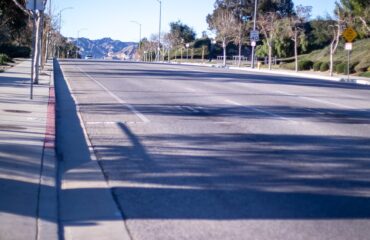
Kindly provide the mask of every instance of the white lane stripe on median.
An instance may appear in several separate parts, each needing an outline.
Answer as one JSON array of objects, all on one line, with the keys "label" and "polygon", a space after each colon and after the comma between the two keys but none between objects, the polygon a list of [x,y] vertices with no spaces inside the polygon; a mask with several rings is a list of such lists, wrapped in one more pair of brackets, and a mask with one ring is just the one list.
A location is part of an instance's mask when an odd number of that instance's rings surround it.
[{"label": "white lane stripe on median", "polygon": [[244,107],[245,108],[247,108],[253,111],[259,112],[276,118],[282,120],[288,121],[293,123],[297,123],[296,122],[290,119],[271,112],[260,109],[255,107],[247,106],[244,105],[240,103],[236,102],[232,100],[226,99],[225,101],[231,104]]},{"label": "white lane stripe on median", "polygon": [[78,68],[80,71],[82,73],[92,80],[104,90],[113,98],[119,103],[127,107],[139,118],[144,122],[149,124],[150,120],[137,110],[136,109],[135,107],[127,103],[127,102],[120,98],[112,92],[102,84],[87,73],[83,71],[79,66]]}]

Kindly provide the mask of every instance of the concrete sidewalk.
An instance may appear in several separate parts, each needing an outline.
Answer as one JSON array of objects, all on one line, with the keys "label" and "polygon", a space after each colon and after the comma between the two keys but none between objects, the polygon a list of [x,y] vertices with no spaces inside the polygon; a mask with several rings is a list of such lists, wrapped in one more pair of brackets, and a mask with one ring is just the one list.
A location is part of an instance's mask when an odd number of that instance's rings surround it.
[{"label": "concrete sidewalk", "polygon": [[40,239],[58,239],[57,208],[56,169],[56,160],[54,151],[55,113],[52,61],[46,66],[40,77],[40,84],[34,86],[34,99],[30,100],[29,78],[30,74],[30,60],[27,60],[1,74],[0,75],[0,192],[0,240],[6,240],[15,239],[19,240]]}]

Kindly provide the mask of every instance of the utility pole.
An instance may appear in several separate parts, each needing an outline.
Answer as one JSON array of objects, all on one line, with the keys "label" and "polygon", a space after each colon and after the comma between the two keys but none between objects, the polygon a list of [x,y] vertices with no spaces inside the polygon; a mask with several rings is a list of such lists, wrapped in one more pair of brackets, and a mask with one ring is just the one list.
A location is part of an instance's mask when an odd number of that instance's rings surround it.
[{"label": "utility pole", "polygon": [[[254,18],[253,31],[256,31],[257,16],[257,12],[258,0],[255,0]],[[255,47],[256,46],[252,45],[252,68],[256,67],[255,66]]]},{"label": "utility pole", "polygon": [[79,49],[78,45],[79,45],[80,32],[87,30],[87,28],[81,28],[83,29],[79,29],[77,32],[76,47],[76,53],[75,58],[78,59],[78,55]]},{"label": "utility pole", "polygon": [[159,14],[159,27],[158,42],[158,47],[157,51],[158,51],[157,57],[157,61],[160,61],[160,52],[161,46],[160,48],[161,44],[161,23],[162,7],[162,2],[161,0],[157,0],[160,5]]},{"label": "utility pole", "polygon": [[[65,8],[59,11],[59,31],[60,37],[62,36],[61,32],[62,28],[62,14],[64,11],[73,9],[73,7],[69,7]],[[59,45],[58,52],[58,58],[60,58],[60,47]]]},{"label": "utility pole", "polygon": [[142,28],[142,24],[136,21],[130,21],[133,23],[138,25],[139,27],[139,37],[138,48],[140,52],[141,49],[141,38]]}]

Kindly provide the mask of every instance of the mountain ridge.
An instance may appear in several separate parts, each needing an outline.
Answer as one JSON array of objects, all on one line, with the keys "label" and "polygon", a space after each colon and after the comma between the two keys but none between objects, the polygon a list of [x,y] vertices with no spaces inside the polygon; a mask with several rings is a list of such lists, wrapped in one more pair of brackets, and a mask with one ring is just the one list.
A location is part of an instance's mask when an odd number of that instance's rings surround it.
[{"label": "mountain ridge", "polygon": [[80,50],[80,54],[83,59],[87,56],[91,56],[95,59],[101,59],[124,60],[129,60],[133,59],[135,54],[138,47],[138,43],[132,42],[123,42],[119,40],[115,40],[109,37],[104,38],[92,40],[88,38],[70,38],[69,40],[77,46]]}]

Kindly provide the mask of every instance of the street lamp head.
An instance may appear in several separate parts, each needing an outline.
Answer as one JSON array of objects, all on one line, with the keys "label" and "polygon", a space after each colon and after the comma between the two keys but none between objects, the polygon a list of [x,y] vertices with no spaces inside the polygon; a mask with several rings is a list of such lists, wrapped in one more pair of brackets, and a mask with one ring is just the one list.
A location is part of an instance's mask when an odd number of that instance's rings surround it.
[{"label": "street lamp head", "polygon": [[63,8],[63,9],[59,11],[59,15],[60,14],[65,11],[67,10],[71,10],[75,8],[71,7],[65,7],[67,8]]}]

